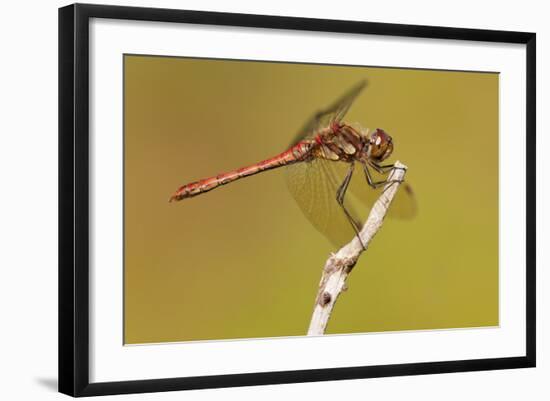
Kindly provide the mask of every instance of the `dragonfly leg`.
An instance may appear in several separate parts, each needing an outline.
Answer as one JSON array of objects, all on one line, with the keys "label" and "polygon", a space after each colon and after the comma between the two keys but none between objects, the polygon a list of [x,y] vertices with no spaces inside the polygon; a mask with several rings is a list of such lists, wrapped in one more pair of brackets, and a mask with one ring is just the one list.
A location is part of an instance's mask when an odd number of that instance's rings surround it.
[{"label": "dragonfly leg", "polygon": [[381,174],[387,173],[393,169],[399,169],[403,170],[405,168],[401,167],[396,167],[395,164],[385,165],[379,165],[373,162],[369,164],[375,169],[375,170]]},{"label": "dragonfly leg", "polygon": [[[370,186],[375,189],[387,184],[388,183],[401,182],[404,180],[389,180],[387,179],[379,181],[374,181],[372,177],[367,163],[364,163],[363,166],[366,178],[369,185]],[[374,168],[377,172],[381,174],[385,174],[393,168],[402,169],[401,167],[395,167],[394,165],[380,166],[374,163],[369,163],[370,166]]]},{"label": "dragonfly leg", "polygon": [[344,198],[348,187],[351,180],[354,169],[354,163],[350,163],[350,167],[342,183],[338,189],[336,195],[336,199],[338,203],[342,208],[354,230],[359,241],[363,249],[367,249],[364,245],[360,236],[360,231],[357,223],[346,208],[344,204]]},{"label": "dragonfly leg", "polygon": [[386,184],[387,180],[378,181],[374,181],[372,177],[369,169],[367,164],[365,163],[364,162],[363,167],[367,181],[369,185],[370,186],[375,189],[380,187],[381,186]]}]

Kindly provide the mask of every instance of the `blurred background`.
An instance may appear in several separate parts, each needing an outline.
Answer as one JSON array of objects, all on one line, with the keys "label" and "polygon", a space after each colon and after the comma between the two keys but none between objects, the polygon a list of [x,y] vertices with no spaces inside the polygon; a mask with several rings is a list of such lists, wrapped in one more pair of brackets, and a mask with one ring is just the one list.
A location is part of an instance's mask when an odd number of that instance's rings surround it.
[{"label": "blurred background", "polygon": [[[314,112],[328,105],[365,77],[370,84],[355,102],[344,121],[372,128],[381,127],[394,137],[395,149],[391,161],[399,160],[408,165],[407,180],[413,187],[418,207],[416,217],[404,220],[388,218],[349,278],[349,290],[340,297],[328,327],[328,334],[489,326],[498,325],[498,74],[385,68],[351,67],[140,56],[125,56],[125,343],[138,343],[305,335],[308,327],[323,264],[335,247],[307,221],[287,189],[282,168],[240,180],[195,198],[169,204],[167,199],[180,185],[269,158],[286,149],[300,127]],[[367,184],[356,179],[351,186]]]}]

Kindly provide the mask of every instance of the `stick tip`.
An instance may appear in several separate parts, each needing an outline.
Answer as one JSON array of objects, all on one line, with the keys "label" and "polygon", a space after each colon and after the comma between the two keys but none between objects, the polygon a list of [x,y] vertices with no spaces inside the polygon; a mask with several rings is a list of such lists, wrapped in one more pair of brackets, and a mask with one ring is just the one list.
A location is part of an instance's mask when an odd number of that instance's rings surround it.
[{"label": "stick tip", "polygon": [[404,164],[398,160],[394,163],[394,167],[400,168],[401,169],[406,170],[408,169],[407,165]]}]

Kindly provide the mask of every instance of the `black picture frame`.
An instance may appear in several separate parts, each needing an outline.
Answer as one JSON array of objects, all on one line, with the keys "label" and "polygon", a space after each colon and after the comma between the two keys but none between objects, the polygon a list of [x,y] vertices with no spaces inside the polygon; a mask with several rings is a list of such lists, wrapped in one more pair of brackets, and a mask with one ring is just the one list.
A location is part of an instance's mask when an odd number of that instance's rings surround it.
[{"label": "black picture frame", "polygon": [[[536,37],[534,33],[424,26],[257,15],[98,5],[74,4],[59,9],[59,391],[72,396],[86,396],[226,387],[379,377],[534,367],[536,343],[535,292],[536,202],[535,198],[536,94]],[[238,374],[113,382],[89,383],[89,193],[89,99],[89,22],[91,18],[154,21],[212,25],[394,36],[525,44],[526,48],[526,147],[527,154],[526,177],[526,256],[526,353],[522,356],[501,358],[410,363],[404,364]]]}]

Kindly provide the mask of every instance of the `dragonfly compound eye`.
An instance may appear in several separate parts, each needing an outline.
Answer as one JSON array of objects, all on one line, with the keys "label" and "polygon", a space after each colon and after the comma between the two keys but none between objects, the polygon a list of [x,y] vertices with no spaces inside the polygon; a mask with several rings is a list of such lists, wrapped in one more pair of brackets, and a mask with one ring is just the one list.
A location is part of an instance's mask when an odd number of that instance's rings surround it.
[{"label": "dragonfly compound eye", "polygon": [[381,161],[385,159],[390,156],[393,150],[393,145],[391,136],[387,134],[384,130],[380,129],[376,129],[371,135],[370,142],[370,157],[377,161]]}]

